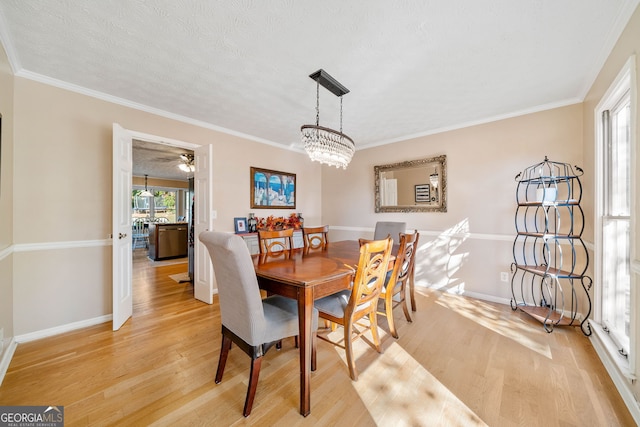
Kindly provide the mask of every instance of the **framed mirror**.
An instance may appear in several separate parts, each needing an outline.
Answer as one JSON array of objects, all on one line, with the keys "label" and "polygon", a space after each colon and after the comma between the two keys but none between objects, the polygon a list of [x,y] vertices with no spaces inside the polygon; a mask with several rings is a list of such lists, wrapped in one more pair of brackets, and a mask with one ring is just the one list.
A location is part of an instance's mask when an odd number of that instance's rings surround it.
[{"label": "framed mirror", "polygon": [[384,165],[374,166],[375,178],[375,212],[447,212],[447,202],[446,155],[439,156]]}]

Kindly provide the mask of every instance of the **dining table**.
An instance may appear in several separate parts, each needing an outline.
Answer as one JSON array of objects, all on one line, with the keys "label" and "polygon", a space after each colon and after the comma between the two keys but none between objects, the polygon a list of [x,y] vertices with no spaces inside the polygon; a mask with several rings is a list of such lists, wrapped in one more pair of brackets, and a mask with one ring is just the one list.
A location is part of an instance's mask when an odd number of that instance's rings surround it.
[{"label": "dining table", "polygon": [[274,255],[260,254],[253,256],[255,271],[260,288],[271,294],[277,294],[297,300],[299,327],[300,381],[300,413],[305,417],[310,414],[310,377],[313,333],[312,328],[314,300],[349,288],[355,274],[359,260],[360,247],[358,240],[346,240],[328,243],[324,248],[315,250],[306,250],[302,248],[283,251]]}]

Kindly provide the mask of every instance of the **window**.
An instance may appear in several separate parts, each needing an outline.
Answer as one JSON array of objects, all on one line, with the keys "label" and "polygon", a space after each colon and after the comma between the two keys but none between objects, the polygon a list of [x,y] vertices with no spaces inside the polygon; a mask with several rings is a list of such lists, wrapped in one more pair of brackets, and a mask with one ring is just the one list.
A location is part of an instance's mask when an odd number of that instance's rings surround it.
[{"label": "window", "polygon": [[598,281],[601,285],[601,291],[596,294],[596,303],[599,310],[596,319],[607,334],[617,354],[613,359],[633,375],[636,354],[630,354],[635,347],[634,339],[635,327],[630,321],[634,316],[635,305],[631,303],[632,299],[632,277],[630,273],[631,231],[634,226],[632,195],[635,190],[633,179],[634,174],[632,158],[635,151],[632,142],[632,99],[631,74],[634,61],[630,60],[614,83],[596,111],[596,117],[598,121],[597,164],[602,165],[597,174],[597,231],[600,238],[600,245],[596,245],[596,268]]},{"label": "window", "polygon": [[176,199],[177,191],[166,191],[162,190],[160,191],[154,191],[154,210],[156,219],[161,218],[166,218],[165,222],[176,222]]},{"label": "window", "polygon": [[602,310],[602,322],[617,344],[622,355],[628,354],[629,349],[630,293],[630,265],[629,260],[630,214],[630,98],[628,90],[614,108],[603,112],[603,144],[604,170],[603,179],[604,197],[602,223],[602,285],[603,289]]},{"label": "window", "polygon": [[[158,189],[150,190],[154,194],[154,198],[148,197],[141,197],[142,190],[134,188],[132,191],[132,217],[165,222],[177,222],[178,219],[176,202],[180,193],[188,193],[188,192],[175,189]],[[185,212],[181,212],[180,217],[186,217]],[[182,210],[184,210],[184,203]]]}]

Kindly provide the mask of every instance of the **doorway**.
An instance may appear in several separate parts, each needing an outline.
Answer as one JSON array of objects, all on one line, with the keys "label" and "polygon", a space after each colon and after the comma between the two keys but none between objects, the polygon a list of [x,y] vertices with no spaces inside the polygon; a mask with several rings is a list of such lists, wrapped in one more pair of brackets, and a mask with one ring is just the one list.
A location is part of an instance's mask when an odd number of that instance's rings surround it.
[{"label": "doorway", "polygon": [[[195,154],[194,169],[194,196],[196,201],[194,215],[194,237],[206,230],[211,229],[213,216],[211,207],[213,174],[212,169],[213,150],[211,145],[199,145],[155,136],[123,128],[117,123],[113,123],[113,184],[112,228],[113,244],[112,253],[113,331],[118,330],[132,314],[133,305],[132,300],[132,220],[131,205],[133,168],[132,153],[134,140],[138,140],[193,150]],[[208,304],[212,303],[215,286],[212,267],[205,246],[196,240],[194,246],[194,297]]]},{"label": "doorway", "polygon": [[[144,292],[139,292],[140,282],[145,283],[145,278],[156,266],[175,265],[170,278],[179,285],[188,285],[184,290],[193,293],[193,250],[192,231],[193,221],[193,182],[195,166],[194,151],[187,148],[136,139],[132,142],[132,230],[132,270],[134,307],[144,300]],[[141,184],[144,175],[144,186]]]}]

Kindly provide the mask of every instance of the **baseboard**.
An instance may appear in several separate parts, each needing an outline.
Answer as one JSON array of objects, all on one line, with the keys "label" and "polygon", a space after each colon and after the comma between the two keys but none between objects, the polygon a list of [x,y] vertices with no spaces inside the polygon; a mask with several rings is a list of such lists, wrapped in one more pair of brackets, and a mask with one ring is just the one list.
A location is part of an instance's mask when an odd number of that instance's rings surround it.
[{"label": "baseboard", "polygon": [[[612,360],[611,359],[604,345],[596,333],[594,333],[589,337],[590,341],[602,363],[617,389],[635,421],[637,425],[640,425],[640,407],[634,396],[632,391],[629,386],[628,382]],[[591,324],[591,328],[596,328],[599,326]]]},{"label": "baseboard", "polygon": [[53,336],[67,332],[112,321],[112,315],[110,314],[90,319],[58,326],[56,327],[16,336],[15,339],[17,343],[22,343]]},{"label": "baseboard", "polygon": [[12,338],[7,347],[7,348],[3,349],[2,356],[0,360],[0,386],[2,383],[5,375],[7,371],[14,353],[17,346],[16,339]]},{"label": "baseboard", "polygon": [[485,301],[506,305],[510,305],[510,299],[506,298],[502,298],[491,295],[480,293],[475,292],[463,291],[462,293],[458,293],[454,292],[453,293]]}]

